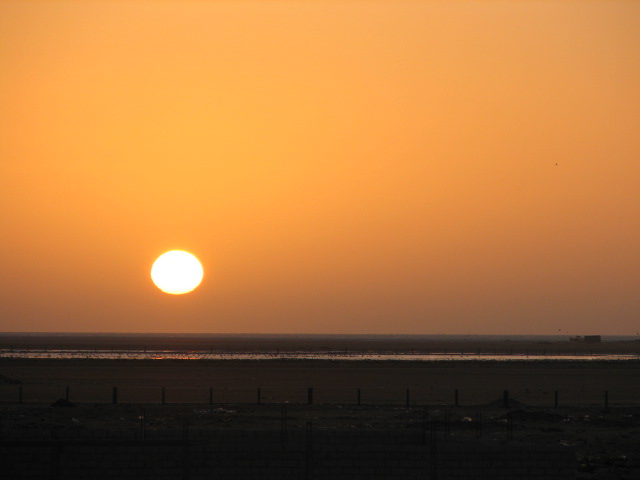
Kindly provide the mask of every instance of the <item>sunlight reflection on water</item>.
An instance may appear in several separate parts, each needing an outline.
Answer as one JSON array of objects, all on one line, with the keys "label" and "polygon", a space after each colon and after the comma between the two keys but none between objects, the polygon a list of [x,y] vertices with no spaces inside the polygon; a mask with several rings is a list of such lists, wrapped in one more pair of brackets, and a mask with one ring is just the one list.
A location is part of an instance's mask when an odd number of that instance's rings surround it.
[{"label": "sunlight reflection on water", "polygon": [[410,353],[403,354],[369,353],[307,353],[299,352],[277,353],[226,353],[159,351],[112,351],[66,350],[0,350],[0,358],[41,359],[85,359],[108,360],[251,360],[255,361],[276,360],[314,360],[337,361],[411,361],[418,362],[441,361],[619,361],[640,359],[640,355],[634,354],[569,354],[565,355],[551,354],[547,355],[535,354],[481,354],[461,353],[457,354],[429,353],[420,354]]}]

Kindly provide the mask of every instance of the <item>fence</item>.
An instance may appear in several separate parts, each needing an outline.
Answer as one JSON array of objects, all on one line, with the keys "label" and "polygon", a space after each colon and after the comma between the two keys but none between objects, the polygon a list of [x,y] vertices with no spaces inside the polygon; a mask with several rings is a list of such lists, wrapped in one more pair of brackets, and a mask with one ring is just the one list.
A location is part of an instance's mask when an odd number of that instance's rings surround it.
[{"label": "fence", "polygon": [[280,403],[303,404],[384,405],[485,405],[489,404],[506,406],[524,404],[533,406],[600,405],[606,408],[615,404],[623,405],[638,403],[623,392],[604,390],[592,390],[575,393],[563,394],[562,390],[548,390],[533,392],[526,390],[484,390],[446,389],[441,387],[394,389],[389,388],[299,387],[276,388],[272,387],[151,387],[128,386],[124,387],[87,386],[21,385],[0,385],[0,403],[51,403],[59,399],[80,403],[171,404],[215,404]]},{"label": "fence", "polygon": [[[73,409],[53,409],[35,404],[8,408],[22,412],[50,410],[54,418],[67,418],[64,429],[56,425],[29,432],[19,427],[3,426],[0,417],[0,470],[10,478],[57,480],[129,478],[161,480],[197,480],[206,478],[271,480],[289,478],[320,480],[340,478],[361,479],[417,479],[428,480],[509,479],[516,478],[562,480],[575,478],[576,458],[573,449],[547,444],[521,444],[518,433],[526,427],[510,411],[500,408],[514,401],[505,390],[500,393],[499,415],[494,415],[469,407],[426,408],[413,405],[412,390],[396,392],[396,404],[383,407],[365,404],[367,389],[360,389],[360,407],[357,403],[357,388],[351,389],[355,399],[348,408],[317,405],[322,389],[299,388],[296,404],[266,402],[257,389],[243,389],[242,394],[253,393],[244,405],[247,417],[255,417],[251,428],[212,429],[210,419],[238,414],[227,407],[173,403],[174,389],[152,389],[157,396],[154,403],[145,405],[123,404],[128,388],[101,390],[103,404]],[[110,413],[108,428],[77,428],[69,421],[84,410],[92,416]],[[364,428],[358,422],[369,421],[379,414],[403,417],[395,424],[382,429]],[[324,410],[341,412],[325,423],[321,420],[307,421],[311,414],[316,416]],[[59,387],[53,392],[74,401],[74,388]],[[29,399],[30,386],[13,386],[13,395],[22,387],[23,401]],[[166,413],[165,421],[152,423],[162,412]],[[465,398],[460,391],[453,391],[451,397]],[[205,397],[200,404],[208,404],[211,399]]]}]

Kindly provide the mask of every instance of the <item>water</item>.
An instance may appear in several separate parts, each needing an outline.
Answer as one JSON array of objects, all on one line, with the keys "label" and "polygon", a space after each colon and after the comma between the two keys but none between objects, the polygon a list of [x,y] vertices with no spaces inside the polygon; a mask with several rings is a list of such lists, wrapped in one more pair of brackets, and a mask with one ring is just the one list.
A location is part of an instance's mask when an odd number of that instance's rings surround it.
[{"label": "water", "polygon": [[205,360],[314,360],[337,361],[410,361],[414,362],[459,361],[617,361],[640,359],[640,340],[635,336],[603,336],[600,343],[575,342],[567,335],[402,335],[234,334],[182,334],[54,333],[0,333],[0,358],[59,359],[103,359],[160,360],[164,359]]},{"label": "water", "polygon": [[104,351],[82,350],[8,350],[0,350],[0,358],[39,359],[81,359],[104,360],[250,360],[255,361],[278,360],[312,360],[335,361],[401,361],[424,362],[450,361],[624,361],[640,359],[640,354],[505,354],[488,354],[466,353],[451,354],[437,353],[430,354],[400,353],[331,353],[327,352],[245,353],[227,353],[160,351]]}]

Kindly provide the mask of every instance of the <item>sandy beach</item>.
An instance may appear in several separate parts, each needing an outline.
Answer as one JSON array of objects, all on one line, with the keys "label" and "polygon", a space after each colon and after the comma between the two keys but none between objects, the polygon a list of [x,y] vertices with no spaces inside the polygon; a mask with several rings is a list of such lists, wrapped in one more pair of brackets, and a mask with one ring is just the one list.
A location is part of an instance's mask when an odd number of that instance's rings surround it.
[{"label": "sandy beach", "polygon": [[[132,437],[140,436],[142,417],[147,436],[180,435],[183,419],[188,419],[192,433],[205,435],[211,431],[282,430],[284,416],[288,430],[303,430],[311,421],[316,429],[420,431],[427,423],[454,436],[474,438],[480,428],[482,438],[506,441],[564,445],[575,449],[577,476],[582,479],[636,478],[640,471],[640,360],[596,361],[431,361],[243,360],[167,360],[24,359],[0,357],[0,408],[3,438],[22,436],[49,438],[55,429],[56,435],[76,435]],[[637,347],[636,342],[614,342],[591,345],[562,343],[504,342],[413,343],[413,347],[404,340],[384,343],[373,341],[357,344],[364,351],[409,351],[413,348],[470,351],[498,349],[530,350],[597,349],[611,353],[626,353]],[[273,343],[232,339],[225,345],[216,344],[220,350],[266,352],[277,350]],[[279,343],[284,350],[338,348],[335,344],[316,338],[312,344],[295,339]],[[161,337],[156,348],[168,343],[173,350],[208,347],[183,338],[170,342]],[[100,338],[91,342],[76,338],[76,348],[105,348],[111,339]],[[140,349],[139,338],[117,344],[119,349]],[[46,348],[32,337],[26,348]],[[509,396],[508,406],[504,401],[505,390]]]},{"label": "sandy beach", "polygon": [[[289,430],[303,429],[309,421],[318,429],[385,429],[420,430],[427,418],[444,431],[445,420],[450,423],[450,435],[473,438],[477,422],[482,421],[482,436],[503,441],[508,438],[507,421],[513,422],[512,441],[568,445],[576,449],[578,479],[634,478],[640,471],[640,362],[394,362],[270,361],[166,361],[42,360],[0,359],[0,375],[20,382],[0,386],[3,437],[19,436],[50,437],[52,429],[59,435],[113,435],[132,437],[140,434],[142,416],[149,436],[179,435],[182,418],[188,418],[193,432],[247,429],[281,429],[284,407]],[[57,408],[50,406],[66,396],[68,390],[71,407]],[[113,386],[118,386],[118,405],[112,405]],[[510,393],[508,408],[503,403],[504,389]],[[313,388],[313,405],[309,405],[309,387]],[[22,388],[23,403],[18,403],[17,393]],[[555,407],[555,390],[559,391],[559,406]],[[605,409],[605,390],[609,405]],[[459,404],[455,405],[456,388]]]},{"label": "sandy beach", "polygon": [[[555,404],[555,392],[558,391],[559,403],[569,405],[603,405],[606,391],[610,404],[627,405],[640,404],[640,361],[593,362],[531,361],[505,362],[465,362],[313,361],[191,361],[168,360],[146,361],[112,360],[58,360],[0,359],[0,374],[21,381],[24,401],[35,403],[49,403],[64,395],[68,386],[71,398],[77,401],[98,403],[111,402],[112,387],[118,387],[121,403],[160,403],[160,390],[164,387],[167,402],[208,403],[211,388],[217,402],[253,403],[260,387],[263,402],[307,403],[308,387],[314,388],[314,403],[355,403],[358,388],[362,403],[379,404],[406,404],[406,390],[410,389],[410,403],[414,405],[453,404],[456,389],[460,404],[473,405],[485,404],[502,397],[504,390],[508,390],[511,397],[528,405],[551,406]],[[5,385],[0,388],[0,399],[7,401],[15,399],[15,385]]]}]

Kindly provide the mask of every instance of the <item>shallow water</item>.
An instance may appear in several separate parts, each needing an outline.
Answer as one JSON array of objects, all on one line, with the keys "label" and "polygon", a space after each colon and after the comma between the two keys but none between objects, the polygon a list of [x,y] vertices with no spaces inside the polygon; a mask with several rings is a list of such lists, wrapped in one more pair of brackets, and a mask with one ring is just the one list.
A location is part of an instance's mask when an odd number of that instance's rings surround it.
[{"label": "shallow water", "polygon": [[460,353],[456,354],[430,353],[419,354],[411,353],[345,353],[312,352],[254,353],[216,353],[195,351],[191,352],[161,351],[104,351],[82,350],[0,350],[0,358],[41,359],[151,360],[252,360],[256,361],[273,360],[314,360],[337,361],[408,361],[419,362],[442,361],[617,361],[636,360],[640,359],[640,354],[569,354],[565,355],[551,354],[484,354]]}]

